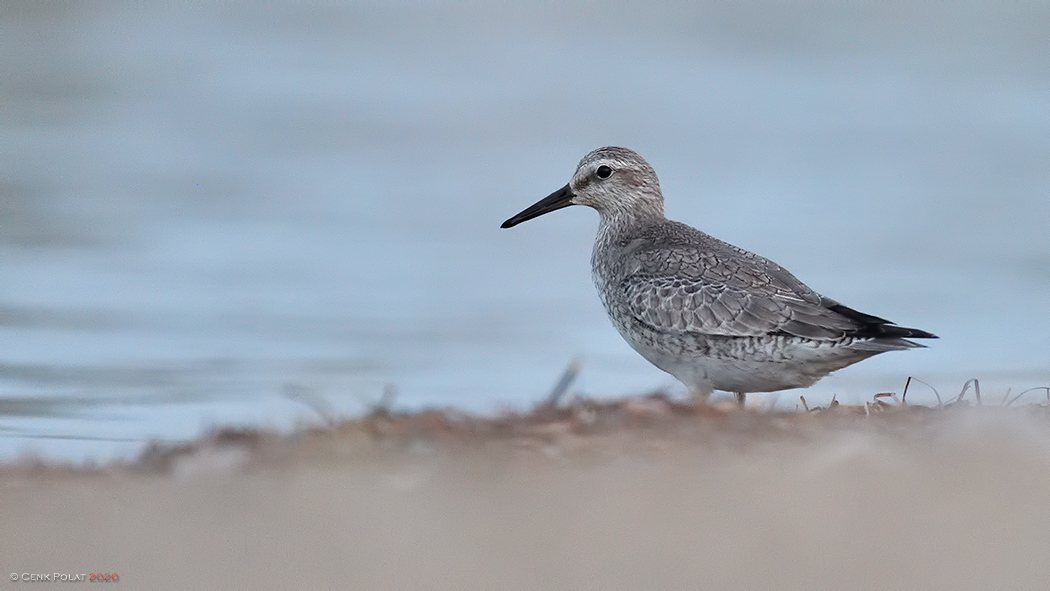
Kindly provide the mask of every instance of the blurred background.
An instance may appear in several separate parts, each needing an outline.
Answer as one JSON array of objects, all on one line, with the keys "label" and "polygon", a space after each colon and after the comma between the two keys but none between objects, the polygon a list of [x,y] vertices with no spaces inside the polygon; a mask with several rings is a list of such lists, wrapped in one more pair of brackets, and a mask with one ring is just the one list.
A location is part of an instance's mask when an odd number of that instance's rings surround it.
[{"label": "blurred background", "polygon": [[[623,145],[642,153],[660,174],[669,216],[769,257],[817,290],[854,308],[941,335],[928,349],[880,356],[827,378],[805,394],[811,400],[861,401],[917,376],[947,396],[976,376],[987,399],[1050,383],[1050,10],[1045,2],[978,3],[790,2],[551,3],[529,8],[516,3],[266,2],[197,3],[6,0],[0,4],[0,459],[27,452],[75,459],[133,455],[147,438],[186,438],[217,422],[283,427],[317,417],[300,399],[322,400],[336,413],[363,413],[388,391],[397,407],[449,406],[483,412],[533,404],[545,395],[571,358],[585,360],[575,390],[599,396],[685,389],[631,351],[608,322],[590,280],[589,256],[598,216],[586,208],[571,208],[506,231],[500,222],[567,182],[581,156],[600,145]],[[933,392],[919,385],[908,399],[933,402]],[[772,398],[793,407],[799,391]]]}]

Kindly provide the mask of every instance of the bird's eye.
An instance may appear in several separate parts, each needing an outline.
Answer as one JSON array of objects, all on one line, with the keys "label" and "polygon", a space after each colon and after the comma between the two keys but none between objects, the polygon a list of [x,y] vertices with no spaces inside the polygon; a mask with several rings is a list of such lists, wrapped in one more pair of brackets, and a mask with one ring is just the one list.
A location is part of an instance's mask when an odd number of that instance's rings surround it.
[{"label": "bird's eye", "polygon": [[608,165],[602,165],[597,168],[595,172],[596,176],[602,179],[605,179],[610,177],[613,171]]}]

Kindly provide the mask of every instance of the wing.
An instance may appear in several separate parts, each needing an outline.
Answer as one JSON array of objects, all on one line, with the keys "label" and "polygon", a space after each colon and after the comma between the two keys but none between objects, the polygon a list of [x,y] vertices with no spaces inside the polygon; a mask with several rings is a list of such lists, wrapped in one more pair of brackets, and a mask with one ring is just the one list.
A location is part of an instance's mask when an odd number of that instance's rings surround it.
[{"label": "wing", "polygon": [[[694,332],[711,335],[746,337],[774,334],[783,334],[815,339],[836,339],[856,332],[865,325],[884,325],[888,321],[853,311],[811,290],[786,270],[766,259],[721,242],[716,249],[703,251],[686,246],[668,247],[635,253],[637,266],[620,284],[621,293],[632,315],[638,320],[660,330],[672,332]],[[852,316],[835,311],[835,306],[853,312]]]},{"label": "wing", "polygon": [[711,335],[746,337],[773,334],[786,334],[815,339],[837,339],[857,329],[857,325],[851,320],[817,303],[813,303],[788,290],[779,289],[772,285],[755,288],[735,287],[719,281],[695,280],[656,275],[635,274],[629,277],[622,283],[622,289],[632,315],[639,320],[663,331],[695,332]]},{"label": "wing", "polygon": [[636,320],[666,332],[687,332],[736,337],[750,337],[774,334],[789,335],[818,340],[833,340],[848,337],[872,340],[881,346],[904,348],[920,346],[904,338],[938,338],[927,331],[897,326],[890,321],[854,310],[814,291],[776,263],[676,222],[666,222],[658,228],[643,232],[624,245],[624,254],[630,263],[619,286],[621,300]]}]

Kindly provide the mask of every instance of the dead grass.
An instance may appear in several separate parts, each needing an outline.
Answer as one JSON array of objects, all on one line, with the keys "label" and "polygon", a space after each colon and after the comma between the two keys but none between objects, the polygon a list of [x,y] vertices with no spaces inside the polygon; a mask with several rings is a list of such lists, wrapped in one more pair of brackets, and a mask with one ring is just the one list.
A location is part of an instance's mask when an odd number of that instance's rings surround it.
[{"label": "dead grass", "polygon": [[[64,464],[29,458],[0,465],[0,475],[17,474],[42,478],[115,473],[141,473],[160,474],[179,472],[203,457],[218,463],[211,468],[247,470],[284,465],[324,463],[349,460],[391,459],[425,450],[470,454],[479,452],[497,456],[532,454],[548,458],[612,458],[648,452],[662,446],[686,446],[742,449],[777,440],[809,440],[849,431],[903,435],[934,427],[964,413],[1003,414],[1050,418],[1050,387],[1033,388],[1016,394],[1008,392],[994,404],[985,404],[978,379],[968,380],[957,395],[944,397],[934,390],[938,404],[931,406],[910,404],[907,397],[914,380],[909,377],[900,395],[893,392],[876,393],[864,404],[844,404],[833,398],[827,406],[810,406],[803,394],[795,410],[750,407],[743,410],[729,400],[701,406],[674,398],[663,392],[613,399],[599,399],[577,396],[561,401],[577,367],[573,363],[545,401],[526,411],[508,410],[493,416],[467,413],[452,409],[394,410],[394,392],[390,391],[364,417],[336,417],[326,403],[297,391],[294,396],[318,412],[324,424],[305,425],[290,434],[256,428],[217,427],[193,441],[177,443],[150,442],[136,459],[98,466]],[[1032,396],[1045,390],[1046,399]],[[1017,404],[1027,395],[1029,403]]]}]

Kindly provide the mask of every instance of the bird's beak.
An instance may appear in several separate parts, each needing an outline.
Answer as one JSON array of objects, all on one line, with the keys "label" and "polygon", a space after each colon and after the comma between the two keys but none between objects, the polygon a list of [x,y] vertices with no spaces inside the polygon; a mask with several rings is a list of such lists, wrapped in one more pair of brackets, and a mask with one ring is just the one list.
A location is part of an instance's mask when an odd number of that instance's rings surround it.
[{"label": "bird's beak", "polygon": [[568,184],[516,215],[504,222],[501,226],[502,229],[510,228],[523,222],[550,212],[572,205],[572,199],[575,195]]}]

